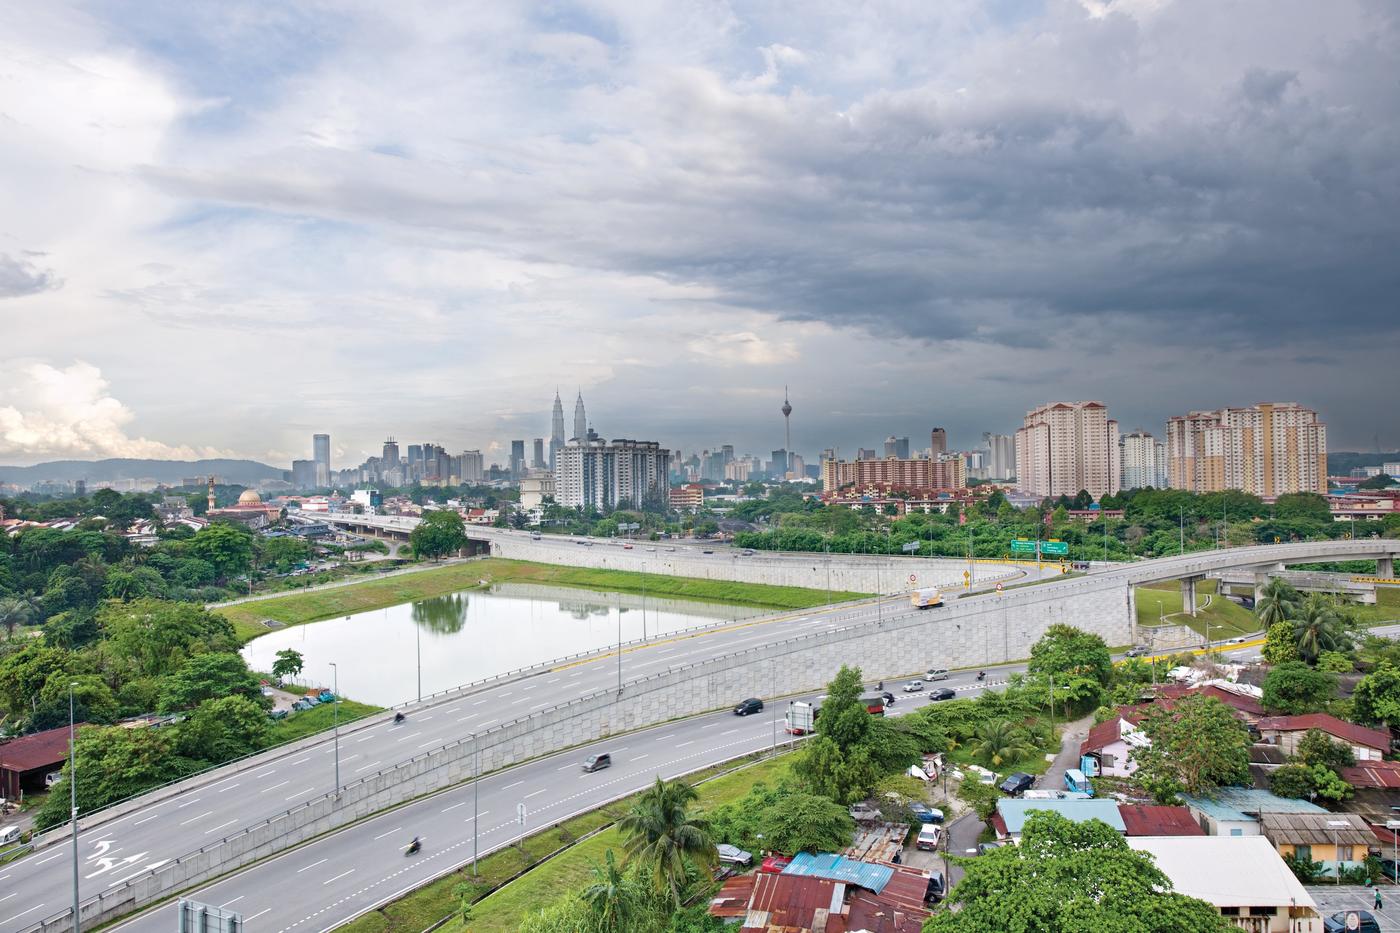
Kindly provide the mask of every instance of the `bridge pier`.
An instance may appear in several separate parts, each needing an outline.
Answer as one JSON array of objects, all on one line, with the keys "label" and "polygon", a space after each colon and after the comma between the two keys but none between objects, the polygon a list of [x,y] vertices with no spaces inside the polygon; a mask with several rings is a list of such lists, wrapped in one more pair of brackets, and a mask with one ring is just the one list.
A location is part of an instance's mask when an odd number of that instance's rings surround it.
[{"label": "bridge pier", "polygon": [[1393,556],[1386,556],[1377,558],[1377,577],[1394,578],[1394,560]]},{"label": "bridge pier", "polygon": [[1270,574],[1267,572],[1256,571],[1254,575],[1255,582],[1253,591],[1255,606],[1257,608],[1260,601],[1263,597],[1263,591],[1270,579]]},{"label": "bridge pier", "polygon": [[1186,613],[1193,617],[1197,616],[1196,599],[1196,593],[1197,583],[1204,577],[1198,576],[1184,577],[1180,581],[1183,609]]}]

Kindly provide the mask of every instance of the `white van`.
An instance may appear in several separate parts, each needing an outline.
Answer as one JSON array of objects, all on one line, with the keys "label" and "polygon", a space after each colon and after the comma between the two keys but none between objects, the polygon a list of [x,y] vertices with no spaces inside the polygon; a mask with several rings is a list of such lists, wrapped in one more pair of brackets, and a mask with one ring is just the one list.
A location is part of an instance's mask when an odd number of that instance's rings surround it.
[{"label": "white van", "polygon": [[6,827],[0,827],[0,846],[8,845],[19,842],[23,832],[19,826],[8,826]]}]

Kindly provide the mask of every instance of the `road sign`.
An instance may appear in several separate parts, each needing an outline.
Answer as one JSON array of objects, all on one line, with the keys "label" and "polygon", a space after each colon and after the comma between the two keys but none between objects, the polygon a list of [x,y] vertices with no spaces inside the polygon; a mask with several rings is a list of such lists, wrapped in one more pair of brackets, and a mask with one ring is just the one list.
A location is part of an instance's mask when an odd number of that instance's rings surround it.
[{"label": "road sign", "polygon": [[241,933],[244,927],[242,917],[240,913],[182,898],[178,903],[178,930],[182,933],[217,933]]},{"label": "road sign", "polygon": [[1004,588],[1002,583],[997,583],[995,589],[996,593],[1001,594]]},{"label": "road sign", "polygon": [[917,574],[913,574],[911,573],[908,578],[910,584],[915,584],[917,581]]},{"label": "road sign", "polygon": [[1036,554],[1036,540],[1016,538],[1012,540],[1010,549],[1012,554]]},{"label": "road sign", "polygon": [[919,542],[910,541],[903,544],[901,548],[904,553],[913,553],[919,550]]},{"label": "road sign", "polygon": [[520,825],[525,825],[527,813],[526,806],[522,802],[517,804],[517,820]]},{"label": "road sign", "polygon": [[1068,543],[1063,541],[1051,540],[1041,542],[1041,554],[1048,556],[1066,556],[1068,553]]}]

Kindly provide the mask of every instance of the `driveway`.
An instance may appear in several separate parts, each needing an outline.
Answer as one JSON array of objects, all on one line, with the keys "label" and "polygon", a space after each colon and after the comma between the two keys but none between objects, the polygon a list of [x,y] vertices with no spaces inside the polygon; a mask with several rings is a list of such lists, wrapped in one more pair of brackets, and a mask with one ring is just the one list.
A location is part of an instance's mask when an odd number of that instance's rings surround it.
[{"label": "driveway", "polygon": [[1307,886],[1307,890],[1317,903],[1319,911],[1325,919],[1335,913],[1352,909],[1360,909],[1370,911],[1376,919],[1382,931],[1386,933],[1400,933],[1400,891],[1393,885],[1385,884],[1380,887],[1384,905],[1381,910],[1373,910],[1374,897],[1373,888],[1357,885],[1323,885]]},{"label": "driveway", "polygon": [[1091,715],[1066,724],[1063,728],[1061,743],[1061,748],[1054,761],[1044,774],[1036,782],[1036,786],[1045,789],[1059,790],[1064,788],[1064,775],[1067,769],[1078,767],[1080,759],[1079,749],[1094,723]]}]

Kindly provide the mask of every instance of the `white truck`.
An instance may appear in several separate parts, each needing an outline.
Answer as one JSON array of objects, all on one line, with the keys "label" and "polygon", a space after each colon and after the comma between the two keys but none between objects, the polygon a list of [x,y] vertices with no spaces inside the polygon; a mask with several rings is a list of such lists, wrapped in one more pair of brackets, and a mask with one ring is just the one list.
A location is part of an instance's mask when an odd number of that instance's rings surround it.
[{"label": "white truck", "polygon": [[936,587],[915,589],[911,595],[911,603],[914,608],[922,610],[941,606],[943,602],[940,592]]},{"label": "white truck", "polygon": [[815,723],[820,710],[820,704],[801,701],[790,702],[789,708],[785,716],[785,731],[794,735],[806,735],[816,732]]}]

